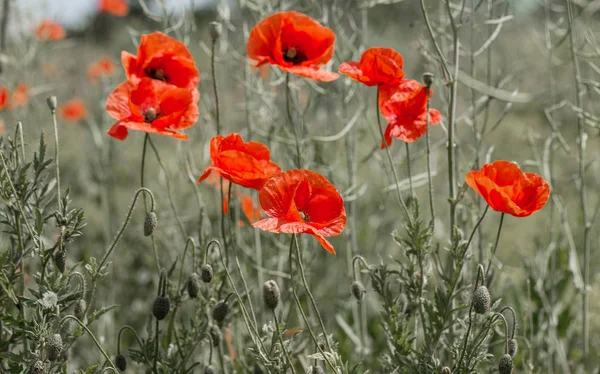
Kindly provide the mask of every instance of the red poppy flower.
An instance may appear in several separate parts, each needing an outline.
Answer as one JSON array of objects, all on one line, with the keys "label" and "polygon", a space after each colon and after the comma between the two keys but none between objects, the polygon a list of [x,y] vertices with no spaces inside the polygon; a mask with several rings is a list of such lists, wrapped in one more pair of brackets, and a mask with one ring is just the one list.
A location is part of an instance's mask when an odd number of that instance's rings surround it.
[{"label": "red poppy flower", "polygon": [[3,86],[0,86],[0,111],[1,111],[8,107],[9,101],[8,102],[10,93],[7,88]]},{"label": "red poppy flower", "polygon": [[492,209],[518,217],[526,217],[540,210],[545,204],[549,198],[550,190],[548,183],[537,174],[528,172],[522,172],[518,166],[511,162],[499,160],[493,163],[484,165],[479,171],[475,170],[469,171],[466,176],[466,183],[485,199]]},{"label": "red poppy flower", "polygon": [[[393,136],[407,142],[414,142],[427,132],[427,89],[418,82],[414,80],[404,80],[397,84],[384,86],[380,87],[379,106],[384,117],[389,122],[384,135],[385,141],[390,147]],[[430,125],[435,125],[441,123],[442,118],[440,112],[435,109],[429,109]],[[386,146],[382,141],[381,147],[382,149]]]},{"label": "red poppy flower", "polygon": [[332,30],[303,14],[295,11],[276,13],[262,20],[254,27],[250,33],[247,45],[247,52],[248,58],[256,62],[256,67],[266,64],[276,65],[284,71],[315,80],[329,82],[338,78],[338,74],[324,70],[319,66],[327,63],[333,57],[335,36]]},{"label": "red poppy flower", "polygon": [[248,220],[251,223],[256,221],[262,217],[260,208],[254,205],[254,202],[251,196],[240,193],[239,197],[240,201],[241,209],[243,213]]},{"label": "red poppy flower", "polygon": [[277,175],[266,182],[259,195],[261,207],[270,218],[253,223],[254,227],[267,231],[279,233],[307,233],[313,235],[328,252],[335,254],[335,250],[331,244],[325,237],[338,235],[344,230],[346,223],[346,216],[343,199],[335,187],[323,176],[309,170],[294,169]]},{"label": "red poppy flower", "polygon": [[213,162],[213,165],[207,167],[196,183],[200,183],[208,177],[212,171],[219,173],[222,177],[233,183],[249,188],[260,190],[268,179],[281,171],[280,167],[270,160],[270,151],[266,146],[258,142],[244,142],[240,135],[236,133],[231,133],[225,137],[221,135],[217,135],[211,139],[210,148],[210,155]]},{"label": "red poppy flower", "polygon": [[29,90],[29,86],[21,82],[19,83],[13,92],[9,104],[9,108],[11,109],[19,107],[23,107],[27,105],[28,101]]},{"label": "red poppy flower", "polygon": [[181,88],[196,88],[200,79],[199,74],[191,54],[185,45],[179,41],[160,32],[155,32],[151,34],[142,35],[141,40],[136,56],[135,56],[123,50],[121,58],[128,80],[137,83],[142,77],[149,77],[155,80],[163,81]]},{"label": "red poppy flower", "polygon": [[108,130],[108,134],[123,141],[128,135],[128,129],[171,136],[178,139],[187,140],[188,136],[175,130],[185,129],[193,125],[198,119],[198,108],[199,94],[196,88],[192,91],[167,84],[161,81],[148,78],[143,78],[138,85],[128,82],[121,83],[109,96],[107,100],[107,110],[110,116],[118,121]]},{"label": "red poppy flower", "polygon": [[58,108],[58,112],[60,116],[64,119],[69,122],[75,122],[79,121],[83,119],[87,116],[87,110],[85,105],[82,99],[77,98],[68,101],[63,104]]},{"label": "red poppy flower", "polygon": [[117,16],[121,17],[126,16],[129,12],[129,7],[128,3],[124,0],[99,0],[99,8],[100,12],[105,12]]},{"label": "red poppy flower", "polygon": [[344,74],[357,81],[369,86],[382,85],[396,83],[403,79],[404,73],[402,69],[403,65],[403,59],[401,55],[393,49],[389,48],[381,48],[368,48],[362,55],[360,61],[355,61],[345,62],[340,65],[338,70],[340,74]]},{"label": "red poppy flower", "polygon": [[90,64],[89,63],[87,71],[88,79],[94,84],[100,77],[105,76],[110,76],[114,74],[115,66],[113,61],[108,57],[103,57],[97,61]]},{"label": "red poppy flower", "polygon": [[51,20],[48,19],[41,21],[35,29],[35,35],[38,40],[58,40],[66,38],[66,32],[64,28],[58,23]]}]

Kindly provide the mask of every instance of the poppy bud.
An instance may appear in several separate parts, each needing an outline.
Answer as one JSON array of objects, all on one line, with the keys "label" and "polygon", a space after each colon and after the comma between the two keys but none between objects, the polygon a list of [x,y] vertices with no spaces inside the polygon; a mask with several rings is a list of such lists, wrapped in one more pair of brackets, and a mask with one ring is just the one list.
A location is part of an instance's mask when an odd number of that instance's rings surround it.
[{"label": "poppy bud", "polygon": [[152,312],[155,318],[160,321],[164,319],[167,315],[170,309],[170,301],[168,297],[162,296],[158,296],[154,301]]},{"label": "poppy bud", "polygon": [[449,367],[445,366],[441,368],[440,374],[452,374],[451,369]]},{"label": "poppy bud", "polygon": [[504,354],[500,359],[498,369],[499,374],[512,374],[513,366],[513,362],[512,357],[508,354]]},{"label": "poppy bud", "polygon": [[474,311],[479,314],[483,314],[487,313],[490,309],[491,304],[491,300],[489,292],[486,286],[481,285],[477,289],[473,294],[472,303]]},{"label": "poppy bud", "polygon": [[221,342],[222,336],[220,329],[216,326],[215,325],[211,326],[209,333],[210,333],[213,344],[214,348],[215,347],[219,346]]},{"label": "poppy bud", "polygon": [[127,361],[125,356],[121,354],[118,354],[115,358],[115,365],[119,370],[124,371],[126,370],[127,366]]},{"label": "poppy bud", "polygon": [[263,288],[263,299],[265,304],[268,308],[272,310],[276,309],[279,303],[280,299],[280,290],[276,282],[272,280],[269,280],[264,283]]},{"label": "poppy bud", "polygon": [[423,75],[423,81],[426,87],[430,87],[433,84],[434,76],[433,74],[429,72],[425,72]]},{"label": "poppy bud", "polygon": [[58,250],[54,255],[54,259],[56,267],[60,273],[64,273],[65,272],[66,262],[66,251],[62,250]]},{"label": "poppy bud", "polygon": [[187,287],[188,295],[192,298],[197,298],[199,293],[200,285],[200,280],[198,274],[194,271],[190,276],[187,282]]},{"label": "poppy bud", "polygon": [[214,374],[214,370],[212,366],[210,365],[206,367],[204,371],[204,374]]},{"label": "poppy bud", "polygon": [[45,374],[45,366],[43,361],[37,360],[31,368],[29,372],[31,374]]},{"label": "poppy bud", "polygon": [[75,302],[74,309],[74,314],[77,319],[82,320],[87,307],[86,301],[84,299],[80,299]]},{"label": "poppy bud", "polygon": [[222,33],[222,24],[219,22],[214,21],[210,23],[210,35],[212,40],[214,41],[220,38],[220,37]]},{"label": "poppy bud", "polygon": [[351,291],[355,298],[359,303],[363,300],[366,291],[363,284],[359,281],[354,281],[351,285]]},{"label": "poppy bud", "polygon": [[508,341],[508,354],[512,357],[514,357],[516,354],[518,350],[518,345],[517,340],[513,338]]},{"label": "poppy bud", "polygon": [[208,264],[204,264],[201,268],[201,277],[202,281],[206,283],[210,283],[212,281],[213,275],[213,270],[212,266]]},{"label": "poppy bud", "polygon": [[319,366],[316,366],[312,367],[312,369],[311,374],[323,374],[325,373],[323,369]]},{"label": "poppy bud", "polygon": [[46,342],[45,350],[47,359],[51,361],[56,361],[60,356],[60,354],[63,348],[62,339],[59,334],[54,334],[49,336]]},{"label": "poppy bud", "polygon": [[228,304],[223,300],[219,300],[215,305],[213,309],[212,315],[213,319],[219,323],[221,323],[226,317],[228,313],[228,308],[229,310]]},{"label": "poppy bud", "polygon": [[157,226],[157,218],[156,214],[152,211],[147,213],[145,218],[144,225],[144,236],[148,236],[152,235],[155,230]]},{"label": "poppy bud", "polygon": [[48,106],[51,111],[51,112],[55,112],[57,108],[57,100],[56,96],[49,96],[46,101]]}]

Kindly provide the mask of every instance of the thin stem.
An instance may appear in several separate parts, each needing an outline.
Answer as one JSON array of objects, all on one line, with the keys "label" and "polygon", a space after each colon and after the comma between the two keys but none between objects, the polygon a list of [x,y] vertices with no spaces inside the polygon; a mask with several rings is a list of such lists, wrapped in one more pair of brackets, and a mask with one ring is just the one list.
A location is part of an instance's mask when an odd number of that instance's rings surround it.
[{"label": "thin stem", "polygon": [[96,346],[105,358],[108,363],[109,363],[110,367],[114,369],[116,372],[116,368],[110,357],[102,347],[95,336],[84,323],[79,320],[79,319],[72,315],[67,315],[60,320],[59,325],[60,326],[68,319],[74,320],[77,323],[88,333],[94,342]]},{"label": "thin stem", "polygon": [[157,374],[158,374],[157,367],[157,363],[159,348],[159,321],[160,320],[156,319],[155,324],[155,347],[153,361],[153,372]]},{"label": "thin stem", "polygon": [[379,106],[380,90],[378,85],[377,90],[376,104],[377,120],[378,126],[381,138],[385,148],[393,175],[396,188],[397,201],[404,210],[409,220],[411,219],[408,209],[401,195],[399,181],[398,177],[393,161],[390,150],[385,138],[381,121],[381,116]]},{"label": "thin stem", "polygon": [[408,142],[405,142],[406,155],[407,169],[409,183],[411,200],[412,199],[414,199],[415,195],[414,196],[414,191],[412,179],[411,166],[410,150]]},{"label": "thin stem", "polygon": [[213,89],[215,100],[215,112],[216,128],[217,134],[221,134],[220,120],[219,99],[217,84],[216,74],[215,61],[215,53],[217,38],[213,38],[211,45],[211,69]]},{"label": "thin stem", "polygon": [[[274,309],[273,308],[272,312],[275,322],[277,332],[278,340],[282,347],[282,351],[283,351],[286,358],[291,369],[293,374],[296,374],[295,369],[292,363],[292,361],[288,351],[283,341],[282,337],[282,333],[280,328],[279,321]],[[286,368],[284,368],[284,373],[286,370]]]},{"label": "thin stem", "polygon": [[147,358],[147,353],[141,341],[141,340],[135,330],[130,326],[127,325],[120,328],[118,335],[118,338],[117,351],[119,355],[121,352],[121,338],[122,334],[125,330],[129,330],[133,335],[138,344],[145,360],[146,364],[149,364],[150,361],[148,357]]},{"label": "thin stem", "polygon": [[427,165],[428,187],[429,198],[431,219],[431,230],[433,233],[435,226],[435,213],[433,193],[433,188],[431,168],[431,149],[429,129],[430,129],[430,96],[431,92],[430,87],[430,83],[427,86],[427,93],[426,116],[426,151]]},{"label": "thin stem", "polygon": [[61,192],[60,176],[59,155],[59,146],[58,129],[56,111],[55,109],[51,110],[54,129],[55,151],[55,163],[56,169],[57,191],[57,198],[59,211],[62,209]]},{"label": "thin stem", "polygon": [[[2,10],[3,8],[3,13],[0,22],[0,55],[5,53],[7,34],[7,30],[9,18],[10,8],[10,0],[4,0]],[[0,61],[0,75],[3,71],[3,63],[4,62]]]},{"label": "thin stem", "polygon": [[300,146],[300,142],[298,134],[298,130],[295,126],[291,109],[291,100],[290,77],[290,72],[286,73],[285,86],[285,90],[286,110],[289,124],[293,132],[296,151],[296,167],[301,169],[302,164]]},{"label": "thin stem", "polygon": [[218,349],[218,355],[221,368],[222,372],[225,374],[227,373],[226,367],[224,361],[224,355],[222,347],[222,344],[219,344]]},{"label": "thin stem", "polygon": [[488,264],[487,269],[485,274],[485,278],[488,279],[491,266],[493,258],[495,257],[496,252],[499,242],[499,240],[502,228],[505,215],[506,214],[502,212],[499,225],[496,237],[494,246],[490,257],[488,261]]},{"label": "thin stem", "polygon": [[489,205],[487,205],[481,216],[474,227],[470,236],[467,243],[466,248],[467,250],[471,243],[474,236],[477,231],[478,228],[483,220],[489,209]]},{"label": "thin stem", "polygon": [[[145,163],[146,157],[147,145],[150,139],[150,134],[146,132],[144,139],[143,146],[141,163],[140,172],[140,187],[143,189],[145,185]],[[160,261],[156,244],[154,234],[151,235],[151,240],[157,268],[157,273],[160,273]],[[144,194],[144,202],[145,212],[148,212],[147,205],[146,197]],[[151,211],[154,211],[154,205],[153,203]]]}]

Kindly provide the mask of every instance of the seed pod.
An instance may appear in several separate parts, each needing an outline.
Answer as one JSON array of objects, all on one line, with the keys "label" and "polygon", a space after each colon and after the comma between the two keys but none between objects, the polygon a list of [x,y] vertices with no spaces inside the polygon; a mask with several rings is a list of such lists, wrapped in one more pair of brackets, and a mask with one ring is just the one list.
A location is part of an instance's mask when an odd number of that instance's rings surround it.
[{"label": "seed pod", "polygon": [[29,372],[31,374],[45,374],[45,366],[43,361],[37,360],[31,368]]},{"label": "seed pod", "polygon": [[229,307],[225,300],[219,300],[215,305],[213,309],[212,314],[213,319],[219,323],[221,323],[226,317],[227,316]]},{"label": "seed pod", "polygon": [[280,300],[280,290],[277,284],[274,280],[269,280],[264,283],[263,288],[263,294],[264,302],[267,307],[272,310],[276,309]]},{"label": "seed pod", "polygon": [[433,74],[429,72],[425,72],[423,75],[423,81],[426,87],[430,87],[433,84],[434,76]]},{"label": "seed pod", "polygon": [[46,101],[48,106],[51,111],[51,112],[55,112],[57,108],[57,100],[56,96],[49,96]]},{"label": "seed pod", "polygon": [[152,211],[147,213],[145,218],[144,225],[144,234],[145,236],[149,236],[153,234],[157,226],[157,217],[154,211]]},{"label": "seed pod", "polygon": [[218,39],[221,35],[222,33],[222,24],[219,22],[214,21],[210,23],[210,30],[209,30],[211,38],[213,41]]},{"label": "seed pod", "polygon": [[476,291],[474,292],[472,301],[475,312],[479,314],[483,314],[487,313],[490,309],[491,303],[491,298],[487,287],[482,285],[478,287]]},{"label": "seed pod", "polygon": [[360,303],[363,299],[366,292],[364,285],[359,281],[354,281],[351,285],[351,291],[356,300]]},{"label": "seed pod", "polygon": [[53,334],[47,338],[45,349],[46,351],[46,356],[48,360],[53,361],[57,361],[60,356],[63,347],[61,335],[57,334]]},{"label": "seed pod", "polygon": [[86,301],[84,299],[80,299],[75,302],[74,309],[74,314],[77,319],[82,320],[87,307]]},{"label": "seed pod", "polygon": [[213,325],[212,325],[209,332],[210,333],[213,344],[214,348],[215,347],[219,346],[221,342],[222,336],[220,329],[217,326]]},{"label": "seed pod", "polygon": [[212,266],[208,264],[204,264],[201,268],[201,278],[204,283],[209,283],[212,281],[213,275],[213,270]]},{"label": "seed pod", "polygon": [[214,370],[212,366],[210,365],[206,367],[204,371],[204,374],[214,374]]},{"label": "seed pod", "polygon": [[159,296],[154,300],[152,312],[154,316],[158,321],[162,320],[166,317],[169,312],[170,308],[170,301],[168,297],[163,296]]},{"label": "seed pod", "polygon": [[57,269],[60,273],[64,273],[65,272],[66,264],[66,251],[64,250],[59,250],[55,253],[54,258],[55,264]]},{"label": "seed pod", "polygon": [[504,354],[500,359],[498,369],[499,367],[499,374],[512,374],[513,366],[513,362],[512,357],[508,354]]},{"label": "seed pod", "polygon": [[451,369],[449,367],[445,366],[441,368],[440,374],[452,374]]},{"label": "seed pod", "polygon": [[512,357],[514,357],[516,354],[518,350],[518,344],[517,340],[513,338],[514,339],[509,339],[508,344],[508,354]]},{"label": "seed pod", "polygon": [[125,371],[127,367],[127,361],[125,356],[121,354],[118,354],[115,358],[115,366],[121,371]]},{"label": "seed pod", "polygon": [[200,285],[200,279],[197,273],[193,272],[189,277],[187,283],[187,291],[190,298],[197,298],[199,293]]}]

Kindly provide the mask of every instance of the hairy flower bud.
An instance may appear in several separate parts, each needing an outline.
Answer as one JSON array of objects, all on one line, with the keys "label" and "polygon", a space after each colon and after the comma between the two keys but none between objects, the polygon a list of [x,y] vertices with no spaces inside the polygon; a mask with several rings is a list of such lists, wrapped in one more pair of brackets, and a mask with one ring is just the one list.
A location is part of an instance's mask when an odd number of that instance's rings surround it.
[{"label": "hairy flower bud", "polygon": [[214,370],[212,366],[210,365],[206,367],[204,371],[204,374],[214,374]]},{"label": "hairy flower bud", "polygon": [[152,211],[147,213],[145,218],[144,225],[144,234],[145,236],[149,236],[153,234],[157,226],[157,218],[156,213]]},{"label": "hairy flower bud", "polygon": [[229,309],[229,307],[225,300],[221,300],[217,302],[213,308],[212,315],[213,319],[219,323],[221,323],[226,317],[228,313]]},{"label": "hairy flower bud", "polygon": [[189,277],[187,283],[187,291],[190,298],[197,298],[199,293],[200,287],[200,279],[197,273],[193,272]]},{"label": "hairy flower bud", "polygon": [[121,354],[118,354],[115,358],[115,366],[121,371],[125,371],[127,367],[127,361],[125,356]]},{"label": "hairy flower bud", "polygon": [[429,72],[425,72],[423,75],[423,81],[426,87],[430,87],[433,84],[434,76],[433,74]]},{"label": "hairy flower bud", "polygon": [[43,361],[37,360],[31,368],[29,372],[31,374],[45,374],[45,366]]},{"label": "hairy flower bud", "polygon": [[222,25],[220,22],[214,21],[210,23],[210,34],[211,38],[213,41],[219,39],[222,33]]},{"label": "hairy flower bud", "polygon": [[47,338],[45,349],[47,359],[51,361],[55,361],[59,359],[61,352],[63,348],[62,339],[59,334],[53,334]]},{"label": "hairy flower bud", "polygon": [[64,250],[59,250],[54,254],[54,259],[56,267],[60,273],[64,273],[65,272],[66,264],[66,251]]},{"label": "hairy flower bud", "polygon": [[491,303],[491,298],[487,287],[482,285],[477,288],[473,295],[472,301],[475,312],[479,314],[483,314],[487,313],[490,309]]},{"label": "hairy flower bud", "polygon": [[159,296],[154,300],[152,312],[154,316],[158,321],[162,320],[166,317],[169,312],[170,308],[170,301],[168,297],[163,296]]},{"label": "hairy flower bud", "polygon": [[280,290],[277,284],[274,280],[269,280],[264,283],[263,288],[263,296],[264,302],[267,307],[272,310],[276,309],[279,303],[280,299]]},{"label": "hairy flower bud", "polygon": [[212,325],[209,331],[212,341],[214,347],[216,347],[220,345],[222,339],[222,335],[220,330],[217,326],[213,325]]},{"label": "hairy flower bud", "polygon": [[351,291],[356,300],[360,303],[363,299],[366,292],[364,285],[359,281],[353,281],[351,285]]},{"label": "hairy flower bud", "polygon": [[212,266],[208,264],[204,264],[201,268],[201,277],[202,281],[206,283],[210,283],[212,281],[213,275],[213,270]]},{"label": "hairy flower bud", "polygon": [[513,362],[512,357],[508,354],[504,354],[500,359],[498,369],[499,374],[512,374],[513,366]]},{"label": "hairy flower bud", "polygon": [[517,340],[513,338],[514,339],[509,339],[508,344],[508,354],[512,357],[514,357],[516,354],[518,350],[518,344]]},{"label": "hairy flower bud", "polygon": [[74,309],[74,314],[77,319],[82,320],[87,307],[86,301],[84,299],[80,299],[75,302]]},{"label": "hairy flower bud", "polygon": [[56,96],[49,96],[46,101],[49,108],[52,112],[55,112],[57,108],[58,105]]},{"label": "hairy flower bud", "polygon": [[441,368],[440,374],[452,374],[451,369],[449,367],[445,366]]}]

